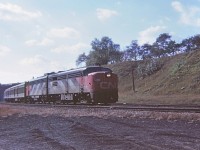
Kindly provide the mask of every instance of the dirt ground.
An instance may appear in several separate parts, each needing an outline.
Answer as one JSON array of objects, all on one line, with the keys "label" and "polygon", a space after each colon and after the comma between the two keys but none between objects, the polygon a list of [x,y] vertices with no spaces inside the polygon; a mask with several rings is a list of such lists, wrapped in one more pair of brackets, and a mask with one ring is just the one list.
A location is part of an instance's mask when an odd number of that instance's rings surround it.
[{"label": "dirt ground", "polygon": [[183,114],[161,113],[139,112],[128,110],[118,110],[104,109],[98,110],[89,108],[85,109],[65,108],[46,108],[11,106],[0,105],[0,150],[25,150],[29,149],[38,150],[102,150],[120,150],[137,149],[163,150],[161,149],[189,150],[193,149],[198,150],[200,149],[200,114]]}]

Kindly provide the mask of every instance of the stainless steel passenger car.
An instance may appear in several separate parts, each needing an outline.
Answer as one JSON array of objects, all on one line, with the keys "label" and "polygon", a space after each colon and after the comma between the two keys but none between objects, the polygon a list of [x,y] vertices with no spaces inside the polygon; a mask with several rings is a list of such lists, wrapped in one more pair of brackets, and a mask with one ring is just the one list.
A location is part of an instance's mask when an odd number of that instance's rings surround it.
[{"label": "stainless steel passenger car", "polygon": [[22,84],[16,85],[14,86],[9,88],[4,91],[4,99],[9,102],[17,102],[24,101],[25,99],[25,83],[20,83]]}]

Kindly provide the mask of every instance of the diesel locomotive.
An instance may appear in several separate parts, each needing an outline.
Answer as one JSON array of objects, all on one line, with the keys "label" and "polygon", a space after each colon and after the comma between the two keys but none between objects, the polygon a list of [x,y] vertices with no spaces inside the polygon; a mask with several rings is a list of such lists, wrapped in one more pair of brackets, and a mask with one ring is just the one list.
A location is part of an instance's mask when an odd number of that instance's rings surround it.
[{"label": "diesel locomotive", "polygon": [[88,67],[82,68],[72,70],[48,73],[43,76],[25,82],[9,88],[4,91],[4,100],[8,102],[40,103],[51,103],[49,102],[58,103],[75,103],[73,104],[80,103],[88,103],[93,104],[102,103],[106,104],[110,103],[114,103],[118,101],[118,79],[116,74],[112,72],[112,70],[108,68],[99,66],[92,66]]}]

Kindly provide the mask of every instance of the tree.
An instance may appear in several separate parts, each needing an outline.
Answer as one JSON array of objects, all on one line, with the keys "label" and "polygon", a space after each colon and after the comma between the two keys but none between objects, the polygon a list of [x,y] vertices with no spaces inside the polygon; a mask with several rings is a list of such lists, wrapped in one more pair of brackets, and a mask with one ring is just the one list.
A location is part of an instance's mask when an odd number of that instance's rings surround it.
[{"label": "tree", "polygon": [[152,45],[148,44],[145,44],[141,46],[138,53],[142,60],[148,59],[152,57],[151,50],[152,52]]},{"label": "tree", "polygon": [[183,52],[189,52],[195,50],[200,49],[200,35],[199,34],[194,36],[193,36],[189,38],[185,39],[181,42],[180,47]]},{"label": "tree", "polygon": [[200,34],[196,35],[195,35],[192,40],[192,42],[195,46],[194,50],[195,49],[200,49]]},{"label": "tree", "polygon": [[110,62],[116,61],[115,58],[115,57],[117,53],[120,49],[120,45],[118,44],[114,44],[112,40],[108,37],[102,37],[101,40],[95,39],[91,44],[93,51],[95,51],[95,53],[97,53],[96,57],[97,63],[104,64],[108,64]]},{"label": "tree", "polygon": [[105,64],[105,60],[103,59],[101,55],[98,55],[100,54],[96,51],[90,51],[89,55],[87,56],[88,58],[86,61],[86,66],[87,66],[98,64],[102,64],[100,65]]},{"label": "tree", "polygon": [[179,44],[174,41],[170,41],[168,46],[169,52],[169,54],[173,55],[173,56],[178,52],[180,51],[180,44]]},{"label": "tree", "polygon": [[135,60],[135,62],[138,58],[140,47],[137,42],[137,40],[133,40],[130,45],[131,46],[127,46],[125,51],[124,52],[124,60]]},{"label": "tree", "polygon": [[168,47],[171,40],[171,36],[169,34],[165,33],[161,34],[160,34],[158,38],[157,37],[156,42],[153,43],[153,47],[152,52],[153,56],[156,57],[160,58],[161,56],[165,56],[169,53],[170,53],[169,47]]},{"label": "tree", "polygon": [[123,57],[124,53],[120,51],[120,47],[119,45],[119,49],[115,51],[111,51],[110,54],[110,56],[109,63],[114,64],[112,63],[122,62],[123,61]]},{"label": "tree", "polygon": [[77,66],[78,64],[85,63],[88,67],[88,65],[101,64],[101,65],[110,64],[123,61],[132,60],[136,61],[140,59],[147,61],[152,60],[155,58],[159,58],[165,56],[176,55],[177,53],[194,51],[195,50],[200,50],[200,34],[198,34],[189,38],[185,39],[183,39],[181,43],[176,43],[173,39],[172,41],[171,37],[172,36],[167,33],[162,33],[157,37],[155,42],[152,44],[146,44],[139,46],[136,40],[131,41],[131,43],[124,51],[120,51],[120,45],[113,42],[111,38],[105,36],[100,39],[95,38],[91,43],[91,49],[88,55],[84,53],[79,55],[76,61]]},{"label": "tree", "polygon": [[78,59],[76,60],[77,64],[80,64],[81,62],[85,62],[87,66],[89,65],[93,65],[97,63],[103,65],[110,63],[113,63],[118,62],[122,60],[122,53],[120,51],[120,46],[119,44],[115,44],[110,38],[105,36],[106,37],[102,37],[101,40],[99,40],[95,38],[91,43],[92,49],[89,53],[88,56],[84,54],[79,55]]},{"label": "tree", "polygon": [[77,59],[76,62],[76,64],[77,66],[84,62],[86,62],[88,58],[85,53],[81,54],[80,54]]},{"label": "tree", "polygon": [[182,46],[180,46],[182,51],[184,52],[188,52],[192,51],[194,47],[193,48],[192,38],[189,38],[182,40],[181,45]]}]

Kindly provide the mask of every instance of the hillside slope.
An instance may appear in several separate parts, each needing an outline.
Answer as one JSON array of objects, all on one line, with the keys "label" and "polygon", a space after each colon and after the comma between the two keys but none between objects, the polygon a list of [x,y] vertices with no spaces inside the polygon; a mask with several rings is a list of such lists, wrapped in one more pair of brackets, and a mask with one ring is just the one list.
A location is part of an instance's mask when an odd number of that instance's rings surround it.
[{"label": "hillside slope", "polygon": [[[122,102],[143,103],[150,104],[200,104],[200,51],[196,51],[188,54],[180,54],[173,57],[168,57],[161,60],[163,64],[162,68],[160,70],[156,71],[152,74],[145,77],[138,76],[137,70],[134,71],[135,82],[135,86],[136,92],[133,92],[132,87],[132,65],[135,65],[135,62],[126,62],[110,65],[109,66],[114,72],[118,74],[119,80],[119,101]],[[141,61],[137,63],[142,63]]]}]

